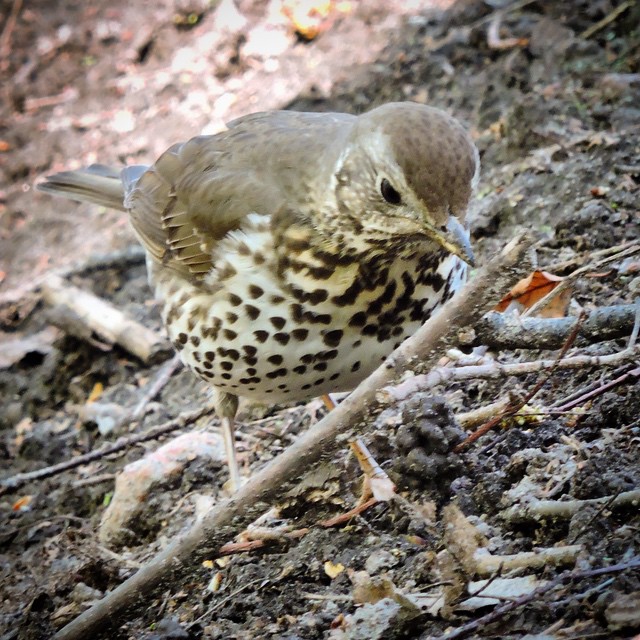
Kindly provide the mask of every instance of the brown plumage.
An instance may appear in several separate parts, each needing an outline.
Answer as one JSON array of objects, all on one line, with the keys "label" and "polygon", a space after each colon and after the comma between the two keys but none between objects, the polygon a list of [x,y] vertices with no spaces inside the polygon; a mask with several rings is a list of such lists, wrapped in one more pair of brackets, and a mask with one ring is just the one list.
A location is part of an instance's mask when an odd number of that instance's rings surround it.
[{"label": "brown plumage", "polygon": [[478,171],[478,155],[472,141],[460,124],[442,111],[413,103],[390,103],[362,115],[273,112],[253,114],[229,123],[227,130],[214,136],[201,136],[171,147],[151,166],[132,166],[117,172],[102,166],[54,175],[38,187],[42,190],[129,211],[133,226],[148,255],[149,277],[163,306],[163,318],[171,338],[186,364],[217,391],[215,402],[225,424],[233,482],[239,482],[232,449],[232,423],[239,395],[272,402],[299,400],[355,386],[462,284],[472,255],[465,226],[466,210]]}]

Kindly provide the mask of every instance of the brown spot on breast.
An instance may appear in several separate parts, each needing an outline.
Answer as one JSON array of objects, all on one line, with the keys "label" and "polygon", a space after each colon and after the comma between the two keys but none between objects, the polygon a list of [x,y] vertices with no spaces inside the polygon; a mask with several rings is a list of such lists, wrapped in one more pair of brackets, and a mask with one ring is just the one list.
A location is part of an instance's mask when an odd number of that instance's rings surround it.
[{"label": "brown spot on breast", "polygon": [[238,295],[231,293],[228,298],[229,301],[232,306],[239,306],[242,302],[242,300]]},{"label": "brown spot on breast", "polygon": [[273,335],[273,337],[279,344],[284,345],[282,346],[287,345],[290,339],[290,337],[288,333],[278,332]]},{"label": "brown spot on breast", "polygon": [[188,337],[186,333],[182,332],[178,335],[177,339],[180,344],[184,345],[187,343]]},{"label": "brown spot on breast", "polygon": [[231,263],[225,262],[217,271],[217,278],[219,281],[223,281],[232,277],[237,274],[237,270],[235,268]]},{"label": "brown spot on breast", "polygon": [[238,351],[234,349],[227,349],[223,347],[218,347],[217,352],[221,357],[228,357],[235,361],[239,359],[240,355]]},{"label": "brown spot on breast", "polygon": [[282,355],[274,354],[276,355],[272,355],[267,358],[267,361],[275,365],[278,365],[282,363],[283,359]]},{"label": "brown spot on breast", "polygon": [[268,339],[269,335],[270,334],[266,331],[262,330],[258,330],[253,332],[253,334],[255,338],[258,342],[263,343]]},{"label": "brown spot on breast", "polygon": [[260,287],[256,285],[249,285],[248,290],[249,295],[252,299],[256,299],[260,297],[264,294],[264,290]]},{"label": "brown spot on breast", "polygon": [[286,322],[284,318],[275,316],[274,317],[270,317],[269,319],[271,323],[274,327],[275,328],[279,330],[283,328],[285,326]]},{"label": "brown spot on breast", "polygon": [[349,322],[349,327],[361,327],[365,325],[367,317],[365,312],[361,311],[354,314],[351,318]]},{"label": "brown spot on breast", "polygon": [[339,329],[335,329],[337,330],[332,330],[325,333],[323,337],[323,342],[328,346],[335,347],[339,345],[343,336],[343,331]]},{"label": "brown spot on breast", "polygon": [[244,308],[247,314],[251,320],[255,320],[259,317],[260,313],[260,309],[252,305],[248,304],[247,303],[244,307]]},{"label": "brown spot on breast", "polygon": [[224,361],[220,363],[220,367],[224,370],[227,371],[231,371],[233,368],[233,363],[229,361]]},{"label": "brown spot on breast", "polygon": [[279,368],[279,369],[266,373],[266,377],[270,379],[274,379],[279,377],[283,377],[287,375],[288,371],[286,368]]},{"label": "brown spot on breast", "polygon": [[226,315],[226,319],[229,324],[232,324],[236,322],[238,318],[237,314],[236,314],[232,312],[228,312]]},{"label": "brown spot on breast", "polygon": [[197,347],[200,343],[200,339],[198,336],[194,335],[193,334],[190,338],[190,341],[193,346]]},{"label": "brown spot on breast", "polygon": [[299,341],[303,341],[307,338],[308,334],[309,333],[307,329],[294,329],[291,333],[291,335],[294,339]]},{"label": "brown spot on breast", "polygon": [[317,359],[324,360],[331,360],[336,358],[338,354],[338,351],[334,349],[326,351],[320,352],[317,355],[316,353]]},{"label": "brown spot on breast", "polygon": [[294,372],[301,375],[305,373],[306,371],[306,366],[302,365],[299,365],[293,368],[293,372]]},{"label": "brown spot on breast", "polygon": [[237,337],[238,333],[234,331],[229,329],[223,329],[223,334],[227,340],[233,340]]},{"label": "brown spot on breast", "polygon": [[374,324],[367,324],[362,330],[362,334],[367,336],[371,336],[375,335],[378,331],[378,326]]}]

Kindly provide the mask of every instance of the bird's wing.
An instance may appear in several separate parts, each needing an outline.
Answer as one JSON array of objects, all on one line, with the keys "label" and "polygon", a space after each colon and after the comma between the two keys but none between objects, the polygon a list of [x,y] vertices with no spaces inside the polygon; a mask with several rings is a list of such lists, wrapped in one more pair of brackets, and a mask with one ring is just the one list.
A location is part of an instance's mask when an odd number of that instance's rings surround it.
[{"label": "bird's wing", "polygon": [[244,218],[252,213],[270,216],[283,208],[292,206],[292,198],[298,197],[296,192],[317,178],[317,167],[327,165],[318,156],[327,151],[327,140],[333,140],[354,117],[341,114],[315,114],[288,112],[268,112],[244,117],[230,123],[228,130],[214,136],[201,136],[173,146],[164,153],[152,167],[140,174],[133,168],[123,170],[122,178],[125,188],[125,206],[130,210],[132,223],[140,239],[155,260],[195,279],[201,279],[212,268],[212,255],[216,245],[229,231],[241,229]]}]

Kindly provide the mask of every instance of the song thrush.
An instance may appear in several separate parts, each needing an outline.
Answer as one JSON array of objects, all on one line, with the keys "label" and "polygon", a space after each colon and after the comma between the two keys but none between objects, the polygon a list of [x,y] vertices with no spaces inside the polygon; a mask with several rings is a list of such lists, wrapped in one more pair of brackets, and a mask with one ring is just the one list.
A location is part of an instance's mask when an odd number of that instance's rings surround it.
[{"label": "song thrush", "polygon": [[129,212],[133,228],[146,250],[149,278],[162,305],[162,314],[169,336],[187,366],[215,389],[216,408],[222,418],[232,483],[237,486],[239,478],[234,449],[233,422],[240,396],[275,402],[303,400],[326,393],[352,389],[462,285],[473,258],[465,223],[466,211],[478,173],[478,153],[469,135],[455,119],[435,108],[408,102],[387,104],[358,116],[336,113],[263,112],[237,119],[218,135],[197,137],[171,147],[152,166],[129,166],[119,172],[100,165],[50,176],[39,189]]}]

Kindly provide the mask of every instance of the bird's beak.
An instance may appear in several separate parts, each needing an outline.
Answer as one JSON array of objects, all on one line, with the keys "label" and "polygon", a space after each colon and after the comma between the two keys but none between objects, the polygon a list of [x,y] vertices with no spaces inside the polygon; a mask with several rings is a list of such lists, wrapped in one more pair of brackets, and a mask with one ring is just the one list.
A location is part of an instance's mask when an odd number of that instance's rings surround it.
[{"label": "bird's beak", "polygon": [[456,217],[450,215],[445,229],[439,229],[432,225],[427,223],[427,229],[430,237],[448,251],[457,256],[472,267],[475,266],[475,258],[469,240],[468,233]]}]

